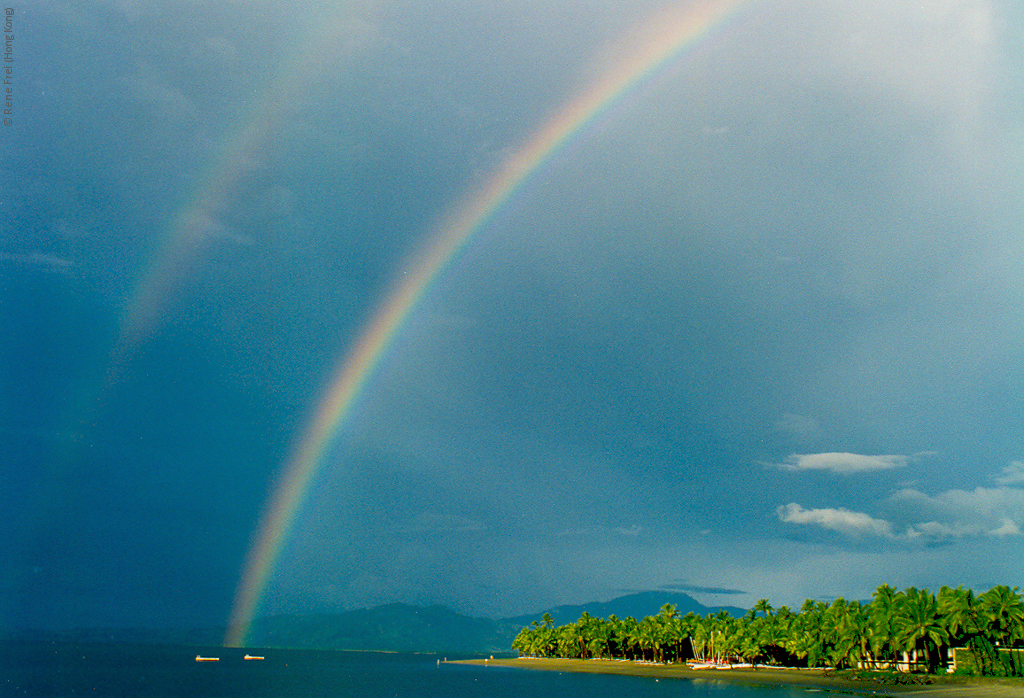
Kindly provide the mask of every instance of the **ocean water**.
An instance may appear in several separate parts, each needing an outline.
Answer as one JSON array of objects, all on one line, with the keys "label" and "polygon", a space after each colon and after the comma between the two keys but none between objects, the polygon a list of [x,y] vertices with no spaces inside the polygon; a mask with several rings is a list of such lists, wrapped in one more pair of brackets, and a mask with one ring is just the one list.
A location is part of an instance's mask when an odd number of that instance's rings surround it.
[{"label": "ocean water", "polygon": [[[87,696],[92,698],[167,697],[216,698],[510,698],[549,696],[560,698],[592,698],[596,696],[622,696],[632,698],[790,698],[818,693],[801,687],[748,687],[707,680],[694,681],[534,671],[522,669],[446,664],[433,655],[293,650],[247,650],[265,657],[263,661],[243,661],[246,650],[155,645],[95,644],[38,642],[0,644],[0,695],[39,698],[63,698]],[[220,657],[219,662],[195,662],[195,655]]]}]

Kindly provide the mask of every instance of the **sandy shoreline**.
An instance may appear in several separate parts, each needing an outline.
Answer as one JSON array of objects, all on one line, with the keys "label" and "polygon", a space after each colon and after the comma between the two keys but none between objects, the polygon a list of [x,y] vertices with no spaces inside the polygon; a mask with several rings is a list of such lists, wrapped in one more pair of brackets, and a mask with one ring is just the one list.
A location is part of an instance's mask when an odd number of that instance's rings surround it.
[{"label": "sandy shoreline", "polygon": [[936,677],[935,683],[928,685],[900,686],[887,686],[868,681],[853,680],[818,670],[797,670],[765,668],[721,670],[694,670],[682,665],[658,665],[625,661],[598,660],[538,659],[465,660],[461,663],[552,671],[596,673],[678,679],[726,681],[769,686],[796,685],[881,696],[903,696],[912,695],[931,698],[1024,698],[1024,683],[1018,680],[980,679],[957,677]]}]

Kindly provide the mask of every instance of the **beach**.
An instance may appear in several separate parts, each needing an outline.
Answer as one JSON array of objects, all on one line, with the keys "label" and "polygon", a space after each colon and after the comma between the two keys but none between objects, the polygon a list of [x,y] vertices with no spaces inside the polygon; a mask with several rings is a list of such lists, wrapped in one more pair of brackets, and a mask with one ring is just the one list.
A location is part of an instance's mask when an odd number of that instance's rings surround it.
[{"label": "beach", "polygon": [[693,680],[711,680],[769,686],[776,685],[799,685],[833,691],[844,691],[883,696],[900,696],[911,695],[932,698],[1024,698],[1024,681],[1017,679],[1005,679],[941,676],[928,677],[933,683],[922,685],[887,685],[873,681],[852,679],[840,672],[819,670],[768,668],[769,667],[695,670],[684,665],[674,664],[670,665],[616,660],[596,660],[520,658],[511,659],[463,660],[468,664],[509,667],[532,670],[610,674],[657,678]]}]

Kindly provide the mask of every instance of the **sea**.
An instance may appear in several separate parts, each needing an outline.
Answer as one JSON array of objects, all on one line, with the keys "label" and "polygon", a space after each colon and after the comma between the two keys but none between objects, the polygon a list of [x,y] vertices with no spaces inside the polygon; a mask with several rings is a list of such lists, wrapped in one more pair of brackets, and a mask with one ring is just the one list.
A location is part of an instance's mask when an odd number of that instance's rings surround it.
[{"label": "sea", "polygon": [[[20,642],[0,644],[0,695],[39,698],[405,698],[593,698],[600,695],[621,698],[781,698],[808,697],[822,690],[803,687],[752,687],[711,680],[679,680],[556,672],[450,663],[439,655],[275,649],[230,649],[210,647],[100,643]],[[218,657],[219,661],[197,662],[195,656]],[[261,660],[244,660],[245,653],[265,657]]]}]

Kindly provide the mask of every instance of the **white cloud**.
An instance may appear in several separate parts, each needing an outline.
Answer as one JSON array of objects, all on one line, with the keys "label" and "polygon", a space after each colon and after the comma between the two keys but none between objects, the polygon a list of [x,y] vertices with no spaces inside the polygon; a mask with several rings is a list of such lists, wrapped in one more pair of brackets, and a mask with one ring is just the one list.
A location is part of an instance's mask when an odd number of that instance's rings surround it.
[{"label": "white cloud", "polygon": [[[856,537],[867,535],[921,543],[948,541],[956,539],[991,537],[1000,539],[1022,535],[1021,525],[1024,521],[1024,489],[1007,487],[995,488],[978,487],[973,490],[948,490],[933,496],[912,488],[900,489],[881,504],[891,511],[890,520],[873,518],[867,514],[840,508],[806,509],[795,503],[778,507],[777,514],[782,522],[804,525],[814,525]],[[1004,478],[1014,482],[1016,462],[1004,470]]]},{"label": "white cloud", "polygon": [[819,453],[817,454],[791,454],[779,467],[790,471],[825,470],[840,474],[849,474],[882,470],[905,466],[910,458],[903,455],[863,455],[851,453]]},{"label": "white cloud", "polygon": [[851,511],[843,508],[805,509],[797,503],[791,503],[777,508],[776,512],[782,522],[804,525],[817,525],[827,529],[854,536],[869,535],[889,538],[893,537],[892,526],[888,521],[876,519],[864,513]]},{"label": "white cloud", "polygon": [[914,538],[945,539],[984,535],[1002,537],[1022,534],[1018,522],[1024,522],[1024,489],[1007,487],[993,488],[978,487],[973,490],[949,490],[934,496],[909,488],[898,491],[887,500],[888,505],[896,515],[914,523],[908,524],[907,537]]},{"label": "white cloud", "polygon": [[1011,519],[1004,519],[1001,526],[999,528],[989,531],[988,534],[992,536],[1001,537],[1015,535],[1021,535],[1021,531],[1018,525]]},{"label": "white cloud", "polygon": [[960,525],[953,525],[936,521],[918,522],[906,528],[905,535],[908,540],[935,541],[946,540],[952,538],[973,537],[978,535],[982,532],[979,528]]},{"label": "white cloud", "polygon": [[995,477],[996,482],[1001,485],[1019,485],[1024,484],[1024,461],[1011,461],[1003,470],[1002,475]]}]

